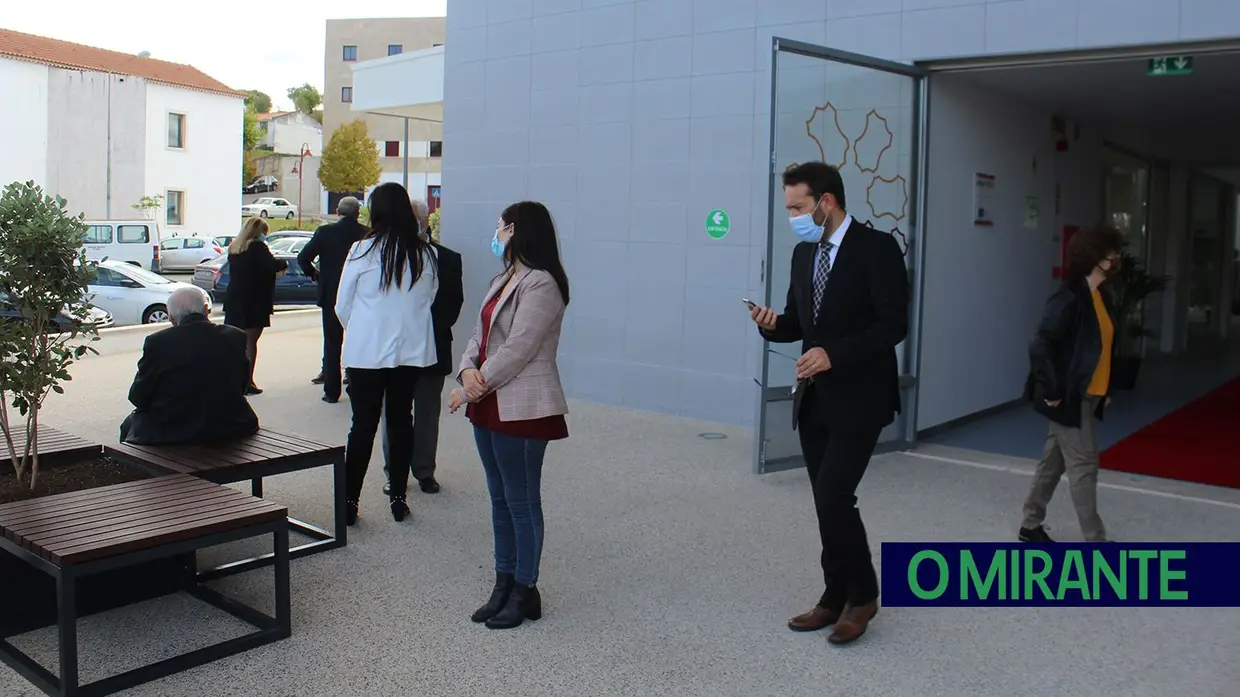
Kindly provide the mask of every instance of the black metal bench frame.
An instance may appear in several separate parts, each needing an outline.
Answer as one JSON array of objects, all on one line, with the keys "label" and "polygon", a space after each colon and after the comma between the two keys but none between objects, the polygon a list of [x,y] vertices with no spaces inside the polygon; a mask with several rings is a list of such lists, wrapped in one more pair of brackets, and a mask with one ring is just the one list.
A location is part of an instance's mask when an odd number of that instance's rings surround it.
[{"label": "black metal bench frame", "polygon": [[[347,488],[344,455],[324,460],[313,453],[239,465],[220,470],[193,471],[188,474],[213,483],[224,485],[250,480],[252,496],[264,499],[263,478],[323,467],[333,467],[334,533],[314,525],[288,516],[288,529],[311,538],[313,541],[289,549],[290,558],[294,559],[347,546],[346,492]],[[224,564],[198,572],[198,579],[202,581],[215,579],[263,567],[272,563],[273,555],[268,553],[259,556]],[[113,446],[104,446],[105,455],[140,467],[156,475],[169,475],[171,471],[147,460],[143,460]],[[272,430],[272,435],[284,435]]]},{"label": "black metal bench frame", "polygon": [[[276,520],[194,537],[185,540],[90,561],[58,565],[0,535],[0,547],[55,579],[57,590],[60,677],[56,676],[7,641],[7,637],[0,637],[0,659],[45,693],[57,697],[100,697],[156,680],[267,644],[287,638],[291,635],[291,610],[289,530],[287,520]],[[273,535],[275,594],[275,618],[200,584],[201,577],[187,584],[186,591],[195,597],[257,628],[254,632],[84,685],[79,680],[76,583],[82,577],[158,559],[194,552],[204,548],[268,534]]]}]

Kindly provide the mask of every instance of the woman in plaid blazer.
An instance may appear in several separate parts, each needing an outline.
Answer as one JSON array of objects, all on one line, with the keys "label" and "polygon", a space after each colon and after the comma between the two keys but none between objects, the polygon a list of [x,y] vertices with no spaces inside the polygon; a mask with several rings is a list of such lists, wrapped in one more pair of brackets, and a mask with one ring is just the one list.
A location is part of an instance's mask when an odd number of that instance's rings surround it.
[{"label": "woman in plaid blazer", "polygon": [[473,614],[472,620],[494,629],[508,629],[541,617],[541,600],[536,587],[543,541],[543,516],[540,492],[542,465],[548,442],[569,436],[565,416],[568,411],[556,360],[563,316],[570,297],[568,281],[560,259],[555,228],[549,211],[539,202],[520,202],[508,207],[499,218],[491,251],[504,262],[504,269],[491,284],[457,374],[463,387],[453,392],[451,407],[453,411],[468,402],[467,415],[473,424],[478,451],[486,473],[492,505],[496,581],[490,600]]}]

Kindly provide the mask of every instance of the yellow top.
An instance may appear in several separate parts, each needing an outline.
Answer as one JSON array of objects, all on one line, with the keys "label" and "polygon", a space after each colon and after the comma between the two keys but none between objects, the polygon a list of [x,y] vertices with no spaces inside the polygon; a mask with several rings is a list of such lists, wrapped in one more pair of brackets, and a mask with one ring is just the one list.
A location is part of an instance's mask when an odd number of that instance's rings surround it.
[{"label": "yellow top", "polygon": [[1105,396],[1108,392],[1111,367],[1111,358],[1114,336],[1114,326],[1106,308],[1099,290],[1094,289],[1091,293],[1101,335],[1101,354],[1087,390],[1088,395]]}]

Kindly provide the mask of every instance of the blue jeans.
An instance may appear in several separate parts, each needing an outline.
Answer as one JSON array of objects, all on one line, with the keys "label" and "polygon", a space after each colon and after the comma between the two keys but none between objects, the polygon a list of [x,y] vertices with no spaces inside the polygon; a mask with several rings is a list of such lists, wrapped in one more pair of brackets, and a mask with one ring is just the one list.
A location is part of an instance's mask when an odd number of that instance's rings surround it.
[{"label": "blue jeans", "polygon": [[499,573],[513,574],[517,583],[531,587],[537,583],[544,535],[544,520],[540,494],[542,465],[548,441],[508,436],[475,426],[475,441],[485,470],[492,506],[495,570]]}]

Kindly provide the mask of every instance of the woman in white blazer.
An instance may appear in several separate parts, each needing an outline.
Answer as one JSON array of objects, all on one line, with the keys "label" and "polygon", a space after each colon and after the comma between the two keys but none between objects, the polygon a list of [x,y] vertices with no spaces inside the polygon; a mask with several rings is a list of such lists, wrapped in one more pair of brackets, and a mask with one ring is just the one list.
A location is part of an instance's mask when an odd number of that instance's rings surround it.
[{"label": "woman in white blazer", "polygon": [[410,514],[406,501],[407,472],[413,449],[412,401],[420,371],[438,361],[431,309],[438,285],[437,260],[433,249],[420,233],[418,221],[405,188],[397,183],[385,183],[376,188],[368,201],[372,233],[352,246],[343,268],[334,309],[345,331],[341,362],[346,371],[353,419],[346,446],[347,521],[350,526],[356,523],[360,496],[381,417],[386,409],[386,433],[390,445],[391,471],[390,509],[397,523]]}]

